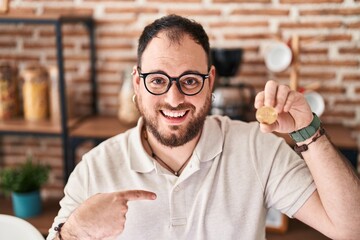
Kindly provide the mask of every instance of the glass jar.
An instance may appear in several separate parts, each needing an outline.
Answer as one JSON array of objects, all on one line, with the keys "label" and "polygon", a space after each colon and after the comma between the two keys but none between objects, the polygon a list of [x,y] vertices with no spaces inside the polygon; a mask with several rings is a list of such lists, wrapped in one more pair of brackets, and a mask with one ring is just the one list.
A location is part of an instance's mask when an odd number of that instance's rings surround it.
[{"label": "glass jar", "polygon": [[35,66],[25,69],[22,73],[23,82],[22,91],[23,95],[23,99],[24,119],[31,121],[35,121],[44,120],[48,118],[49,114],[49,75],[46,69],[40,66]]},{"label": "glass jar", "polygon": [[13,118],[17,115],[19,110],[17,89],[18,83],[17,68],[8,63],[0,63],[0,120],[4,120]]}]

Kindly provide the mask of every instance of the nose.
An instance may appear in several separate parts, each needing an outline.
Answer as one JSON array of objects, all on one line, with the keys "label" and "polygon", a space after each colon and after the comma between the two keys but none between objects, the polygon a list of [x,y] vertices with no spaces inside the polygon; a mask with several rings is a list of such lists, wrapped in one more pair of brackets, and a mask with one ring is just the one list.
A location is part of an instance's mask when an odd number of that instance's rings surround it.
[{"label": "nose", "polygon": [[176,81],[172,81],[171,87],[165,95],[166,95],[166,102],[172,106],[175,107],[184,102],[185,95],[181,93],[177,86]]}]

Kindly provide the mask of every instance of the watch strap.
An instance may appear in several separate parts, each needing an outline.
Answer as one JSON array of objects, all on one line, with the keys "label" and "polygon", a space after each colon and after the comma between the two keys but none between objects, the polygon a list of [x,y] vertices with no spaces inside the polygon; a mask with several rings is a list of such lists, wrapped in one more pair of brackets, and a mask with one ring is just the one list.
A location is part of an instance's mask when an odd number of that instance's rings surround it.
[{"label": "watch strap", "polygon": [[289,134],[290,136],[296,143],[305,141],[306,140],[310,138],[319,130],[321,123],[320,119],[318,117],[314,112],[313,114],[313,118],[312,122],[308,126],[296,131],[292,132]]}]

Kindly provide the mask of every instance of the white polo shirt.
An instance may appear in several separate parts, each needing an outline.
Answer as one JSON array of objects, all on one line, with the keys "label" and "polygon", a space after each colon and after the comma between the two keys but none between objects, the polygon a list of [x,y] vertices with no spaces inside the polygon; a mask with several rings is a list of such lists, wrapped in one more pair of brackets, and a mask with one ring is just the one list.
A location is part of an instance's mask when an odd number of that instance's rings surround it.
[{"label": "white polo shirt", "polygon": [[271,207],[277,209],[291,217],[305,202],[316,189],[306,163],[281,139],[272,134],[264,134],[259,131],[258,123],[246,123],[219,116],[208,116],[200,139],[187,166],[179,177],[174,176],[156,162],[145,152],[140,139],[143,120],[139,120],[137,127],[107,140],[86,154],[71,175],[64,191],[66,196],[60,202],[61,208],[49,232],[48,240],[55,236],[53,228],[66,220],[75,209],[90,196],[99,193],[138,189],[153,191],[158,195],[155,201],[133,201],[128,203],[129,207],[124,232],[116,239],[161,239],[194,239],[198,240],[225,239],[265,240],[265,221],[267,209]]}]

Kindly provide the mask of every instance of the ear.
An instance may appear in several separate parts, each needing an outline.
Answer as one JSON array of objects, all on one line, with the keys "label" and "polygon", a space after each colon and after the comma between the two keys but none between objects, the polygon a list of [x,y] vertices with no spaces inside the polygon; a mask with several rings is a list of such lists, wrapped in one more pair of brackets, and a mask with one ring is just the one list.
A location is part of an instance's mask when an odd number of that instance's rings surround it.
[{"label": "ear", "polygon": [[216,77],[216,70],[214,65],[212,65],[209,72],[209,82],[211,91],[213,91],[214,86]]},{"label": "ear", "polygon": [[137,65],[134,65],[133,67],[132,74],[133,86],[134,92],[137,96],[138,95],[140,86],[140,79],[137,69]]}]

